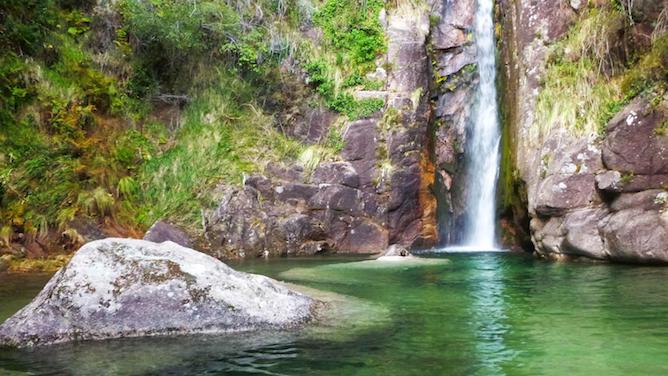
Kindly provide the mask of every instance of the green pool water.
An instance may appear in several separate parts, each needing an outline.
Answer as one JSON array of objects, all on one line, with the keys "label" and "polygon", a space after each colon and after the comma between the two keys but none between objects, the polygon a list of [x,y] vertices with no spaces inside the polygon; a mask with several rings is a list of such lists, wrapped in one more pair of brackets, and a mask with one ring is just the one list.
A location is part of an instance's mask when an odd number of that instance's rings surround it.
[{"label": "green pool water", "polygon": [[[668,268],[613,265],[569,264],[543,262],[521,255],[502,253],[428,255],[441,261],[422,265],[378,264],[347,258],[287,259],[248,262],[234,265],[238,269],[263,274],[292,283],[337,294],[347,308],[332,307],[333,321],[297,332],[267,332],[237,335],[117,340],[55,346],[29,351],[0,349],[0,374],[93,375],[248,375],[668,375]],[[4,320],[33,297],[49,277],[42,275],[0,275],[0,320]]]}]

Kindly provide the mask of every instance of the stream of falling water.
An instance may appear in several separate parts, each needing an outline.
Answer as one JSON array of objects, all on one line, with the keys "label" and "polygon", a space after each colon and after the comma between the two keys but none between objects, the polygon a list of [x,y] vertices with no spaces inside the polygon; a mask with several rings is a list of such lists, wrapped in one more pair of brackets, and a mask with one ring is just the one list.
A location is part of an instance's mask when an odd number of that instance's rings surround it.
[{"label": "stream of falling water", "polygon": [[463,247],[481,250],[490,250],[495,249],[495,206],[496,185],[499,167],[499,147],[500,139],[496,83],[496,67],[493,12],[494,0],[478,0],[475,22],[475,38],[477,50],[477,64],[480,81],[477,89],[470,127],[468,147],[466,149],[467,166],[468,170],[467,181],[468,200],[463,239]]}]

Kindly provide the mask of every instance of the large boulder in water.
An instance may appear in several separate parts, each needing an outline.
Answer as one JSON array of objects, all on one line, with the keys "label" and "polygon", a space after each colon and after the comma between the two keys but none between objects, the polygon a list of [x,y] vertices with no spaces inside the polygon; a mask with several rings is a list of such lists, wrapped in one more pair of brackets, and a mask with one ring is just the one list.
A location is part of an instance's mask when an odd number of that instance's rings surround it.
[{"label": "large boulder in water", "polygon": [[235,271],[217,259],[171,242],[155,243],[149,241],[110,238],[89,243],[82,247],[67,265],[60,270],[33,301],[0,326],[0,344],[19,347],[51,344],[75,340],[99,339],[174,334],[215,333],[271,328],[286,328],[296,326],[310,319],[315,300],[293,291],[267,277]]}]

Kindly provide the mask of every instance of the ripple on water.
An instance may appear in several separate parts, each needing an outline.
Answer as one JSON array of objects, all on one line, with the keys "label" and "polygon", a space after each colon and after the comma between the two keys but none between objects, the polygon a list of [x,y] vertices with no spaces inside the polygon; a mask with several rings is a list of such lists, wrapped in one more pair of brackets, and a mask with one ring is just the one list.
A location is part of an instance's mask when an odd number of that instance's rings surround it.
[{"label": "ripple on water", "polygon": [[[26,352],[0,351],[0,373],[88,375],[198,375],[202,374],[317,375],[544,375],[584,374],[611,376],[633,374],[668,374],[668,291],[665,283],[668,279],[668,268],[549,263],[511,254],[450,254],[447,261],[430,265],[412,266],[397,264],[382,267],[378,264],[339,259],[296,260],[284,259],[238,265],[239,269],[263,274],[303,286],[298,288],[327,302],[316,324],[295,332],[260,332],[237,335],[136,339],[64,345]],[[18,307],[30,297],[10,295],[24,290],[0,287],[0,305],[7,303]],[[20,288],[22,282],[3,281]]]}]

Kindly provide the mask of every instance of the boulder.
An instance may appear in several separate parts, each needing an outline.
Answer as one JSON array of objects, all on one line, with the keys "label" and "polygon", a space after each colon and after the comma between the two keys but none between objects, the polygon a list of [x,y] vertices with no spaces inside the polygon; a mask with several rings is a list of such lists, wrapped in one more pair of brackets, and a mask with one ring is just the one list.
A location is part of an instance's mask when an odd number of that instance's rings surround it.
[{"label": "boulder", "polygon": [[552,254],[562,254],[562,247],[566,234],[563,225],[563,217],[551,217],[545,222],[538,218],[533,218],[530,223],[531,228],[533,235],[533,240],[536,245],[538,254],[545,256],[551,257]]},{"label": "boulder", "polygon": [[382,261],[384,262],[389,261],[393,262],[400,261],[416,261],[416,257],[411,254],[405,246],[394,244],[389,247],[385,251],[376,261]]},{"label": "boulder", "polygon": [[383,255],[385,257],[394,257],[392,256],[406,257],[411,255],[409,251],[406,247],[396,244],[394,244],[387,248]]},{"label": "boulder", "polygon": [[365,253],[377,253],[387,248],[389,242],[388,235],[388,231],[384,228],[369,220],[362,218],[355,218],[348,226],[343,234],[343,238],[338,245],[340,252]]},{"label": "boulder", "polygon": [[668,213],[657,210],[644,210],[640,208],[631,208],[615,212],[599,224],[599,229],[603,236],[611,260],[622,262],[645,263],[668,263]]},{"label": "boulder", "polygon": [[596,175],[595,179],[597,188],[605,192],[610,192],[612,193],[621,192],[623,183],[622,182],[622,176],[620,172],[616,171],[606,171]]},{"label": "boulder", "polygon": [[608,124],[606,130],[607,134],[602,149],[602,155],[605,166],[609,169],[637,175],[668,175],[668,135],[657,131],[666,119],[666,115],[651,105],[646,98],[638,98],[617,114]]},{"label": "boulder", "polygon": [[110,238],[89,243],[79,250],[68,264],[55,274],[35,299],[0,326],[0,344],[21,347],[54,344],[68,341],[179,334],[236,332],[267,328],[290,328],[310,320],[315,300],[293,291],[269,278],[235,271],[216,259],[172,242],[156,243],[140,240]]},{"label": "boulder", "polygon": [[144,236],[143,239],[149,241],[159,243],[170,241],[185,247],[192,247],[192,242],[188,235],[183,231],[163,221],[156,221],[149,229]]},{"label": "boulder", "polygon": [[667,192],[664,190],[648,190],[643,192],[622,194],[612,202],[610,206],[611,210],[615,212],[625,210],[637,208],[637,209],[648,210],[662,210],[665,204]]},{"label": "boulder", "polygon": [[577,174],[575,175],[551,175],[541,182],[538,188],[535,206],[536,212],[540,215],[548,216],[563,215],[564,212],[571,209],[587,206],[597,201],[598,197],[596,193],[595,176],[592,174]]},{"label": "boulder", "polygon": [[601,218],[608,213],[606,209],[592,208],[585,208],[568,213],[564,218],[563,227],[566,234],[561,248],[565,254],[581,256],[596,259],[604,259],[607,255],[604,243],[598,229],[598,224]]}]

